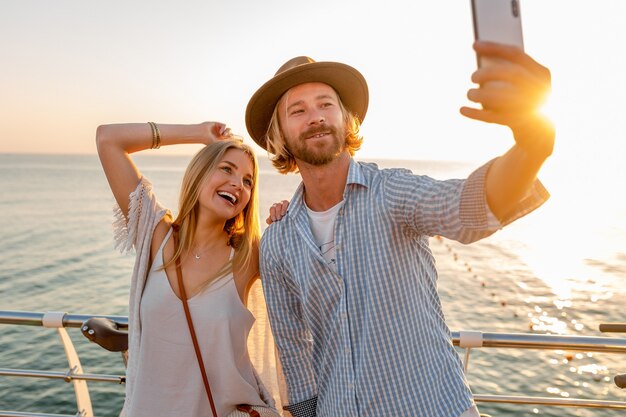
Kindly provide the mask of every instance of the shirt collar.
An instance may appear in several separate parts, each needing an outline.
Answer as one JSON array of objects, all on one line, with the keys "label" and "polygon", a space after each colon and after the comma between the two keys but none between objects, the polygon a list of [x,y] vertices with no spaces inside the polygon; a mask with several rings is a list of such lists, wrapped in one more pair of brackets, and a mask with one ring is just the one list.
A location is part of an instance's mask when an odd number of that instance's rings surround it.
[{"label": "shirt collar", "polygon": [[[360,185],[366,187],[370,186],[363,172],[363,168],[360,163],[356,162],[353,158],[350,158],[350,162],[346,185],[344,192],[344,200],[346,199],[350,189],[349,185]],[[306,208],[304,201],[304,184],[301,182],[294,194],[291,200],[288,211],[293,211],[294,215],[301,210],[305,210]]]},{"label": "shirt collar", "polygon": [[350,158],[350,163],[348,175],[347,180],[347,185],[356,184],[361,185],[367,187],[369,186],[368,182],[363,172],[362,166],[352,158]]}]

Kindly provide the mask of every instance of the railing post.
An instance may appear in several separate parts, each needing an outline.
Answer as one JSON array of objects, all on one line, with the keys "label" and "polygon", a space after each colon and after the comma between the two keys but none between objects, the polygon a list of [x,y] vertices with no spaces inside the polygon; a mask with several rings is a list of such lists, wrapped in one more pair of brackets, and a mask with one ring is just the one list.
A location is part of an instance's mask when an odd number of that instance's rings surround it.
[{"label": "railing post", "polygon": [[93,411],[87,384],[88,381],[72,378],[73,375],[83,374],[83,370],[77,353],[74,347],[72,340],[63,326],[63,319],[66,313],[60,312],[45,312],[42,321],[44,327],[57,329],[67,357],[69,368],[68,376],[66,382],[72,382],[74,388],[78,412],[81,417],[93,417]]},{"label": "railing post", "polygon": [[469,366],[469,359],[471,348],[476,347],[483,347],[483,336],[482,332],[474,331],[460,331],[459,336],[459,346],[466,349],[465,357],[464,370],[467,375]]}]

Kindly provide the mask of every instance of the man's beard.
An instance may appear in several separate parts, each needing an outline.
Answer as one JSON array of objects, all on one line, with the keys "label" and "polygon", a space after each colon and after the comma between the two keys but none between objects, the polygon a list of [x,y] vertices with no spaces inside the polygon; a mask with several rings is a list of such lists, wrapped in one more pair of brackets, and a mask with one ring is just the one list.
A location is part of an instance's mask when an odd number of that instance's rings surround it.
[{"label": "man's beard", "polygon": [[[345,139],[342,140],[335,127],[329,126],[320,126],[309,129],[301,134],[296,140],[287,139],[288,149],[295,158],[309,164],[316,166],[322,166],[334,160],[339,154],[345,150]],[[325,141],[323,147],[318,144],[310,145],[312,140],[307,138],[320,133],[326,133],[330,135],[332,140],[328,146],[325,144],[329,143]]]}]

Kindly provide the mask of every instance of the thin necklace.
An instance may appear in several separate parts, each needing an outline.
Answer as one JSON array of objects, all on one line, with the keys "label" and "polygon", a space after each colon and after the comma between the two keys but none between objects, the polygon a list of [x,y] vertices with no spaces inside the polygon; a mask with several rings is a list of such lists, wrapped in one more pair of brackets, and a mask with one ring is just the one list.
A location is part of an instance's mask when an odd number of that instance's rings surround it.
[{"label": "thin necklace", "polygon": [[202,251],[195,252],[195,248],[194,247],[194,251],[193,255],[195,259],[196,260],[200,260],[202,256],[200,255],[202,255]]}]

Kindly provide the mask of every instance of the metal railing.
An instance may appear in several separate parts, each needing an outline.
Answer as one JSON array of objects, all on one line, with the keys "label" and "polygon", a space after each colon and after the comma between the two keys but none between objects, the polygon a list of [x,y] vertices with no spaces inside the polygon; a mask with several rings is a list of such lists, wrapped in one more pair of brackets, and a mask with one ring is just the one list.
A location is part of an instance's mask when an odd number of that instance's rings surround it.
[{"label": "metal railing", "polygon": [[[67,372],[53,372],[41,370],[21,370],[0,368],[0,376],[62,379],[66,382],[74,382],[78,413],[73,416],[61,416],[53,414],[43,414],[19,412],[0,411],[0,417],[93,417],[86,381],[124,383],[126,377],[100,374],[84,374],[70,338],[64,336],[65,327],[80,328],[83,322],[92,317],[104,317],[115,321],[120,328],[127,328],[128,321],[126,316],[91,315],[50,312],[0,311],[0,324],[50,327],[58,330],[68,358],[69,367]],[[452,332],[453,345],[465,349],[465,372],[469,372],[470,353],[472,349],[483,348],[539,349],[612,353],[626,355],[626,338],[503,333],[487,333],[468,331]],[[620,401],[594,400],[574,398],[558,398],[535,396],[494,395],[474,394],[475,402],[539,405],[549,406],[618,409],[626,410],[626,402]]]},{"label": "metal railing", "polygon": [[[626,354],[626,338],[618,338],[583,336],[571,336],[536,334],[499,333],[487,333],[472,331],[452,332],[453,345],[466,349],[464,363],[466,375],[469,371],[469,362],[471,350],[477,348],[537,349],[546,350],[559,350]],[[626,409],[626,402],[622,401],[595,400],[572,398],[559,398],[532,396],[493,395],[473,394],[475,402],[539,405],[550,406],[619,409]]]},{"label": "metal railing", "polygon": [[77,412],[73,415],[67,415],[32,413],[0,410],[0,417],[94,417],[87,381],[98,382],[107,382],[121,384],[125,383],[125,376],[120,376],[100,374],[87,374],[83,372],[79,357],[65,328],[80,328],[83,322],[92,317],[106,317],[118,323],[120,327],[127,328],[128,320],[123,316],[81,315],[69,314],[61,312],[52,312],[0,311],[0,324],[34,326],[52,328],[56,329],[60,337],[68,362],[68,370],[64,372],[56,372],[41,370],[0,368],[0,376],[11,377],[21,377],[55,379],[60,379],[73,384],[77,407]]},{"label": "metal railing", "polygon": [[[0,324],[9,324],[45,327],[46,317],[50,317],[53,314],[57,314],[57,312],[46,312],[14,311],[0,311]],[[94,317],[104,317],[112,320],[119,324],[120,328],[128,328],[128,318],[124,316],[98,315],[96,314],[92,315],[78,314],[62,313],[61,321],[62,320],[63,327],[70,328],[80,328],[83,322],[88,319]]]}]

